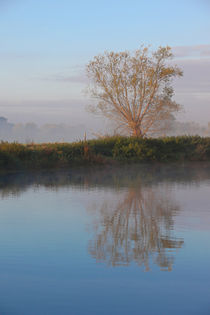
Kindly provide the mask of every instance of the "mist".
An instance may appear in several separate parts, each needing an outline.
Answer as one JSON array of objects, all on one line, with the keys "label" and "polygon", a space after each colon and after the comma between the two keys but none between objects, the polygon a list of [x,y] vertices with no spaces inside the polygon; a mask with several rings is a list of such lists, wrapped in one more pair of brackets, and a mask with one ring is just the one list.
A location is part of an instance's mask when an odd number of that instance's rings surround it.
[{"label": "mist", "polygon": [[[52,123],[46,123],[38,126],[35,122],[17,123],[10,123],[6,117],[0,117],[0,141],[27,143],[35,142],[39,143],[48,142],[71,142],[83,140],[85,137],[89,139],[97,137],[105,133],[105,124],[93,129],[90,124],[89,126],[81,123],[81,124],[72,125],[63,123],[58,124]],[[111,128],[110,127],[111,133],[115,132]]]},{"label": "mist", "polygon": [[[33,122],[19,123],[10,123],[6,117],[0,117],[0,141],[27,143],[35,142],[39,143],[48,142],[71,142],[83,140],[85,136],[88,140],[89,139],[106,136],[110,136],[118,134],[117,130],[114,125],[109,124],[102,121],[102,124],[96,128],[94,133],[91,127],[84,124],[80,124],[72,125],[62,123],[58,124],[50,123],[46,123],[40,126]],[[176,136],[187,135],[189,136],[193,135],[206,136],[210,136],[210,123],[203,125],[193,121],[189,122],[183,122],[174,120],[164,122],[165,126],[163,130],[155,136]]]}]

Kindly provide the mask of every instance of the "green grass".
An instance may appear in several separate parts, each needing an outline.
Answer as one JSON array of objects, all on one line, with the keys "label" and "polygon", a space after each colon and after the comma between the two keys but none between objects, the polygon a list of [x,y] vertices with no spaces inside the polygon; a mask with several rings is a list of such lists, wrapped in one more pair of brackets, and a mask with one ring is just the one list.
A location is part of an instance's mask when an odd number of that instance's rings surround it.
[{"label": "green grass", "polygon": [[192,137],[186,136],[180,137],[172,137],[144,139],[124,137],[109,137],[102,139],[83,141],[72,143],[65,143],[25,144],[2,142],[0,144],[0,170],[12,170],[35,169],[58,168],[69,167],[75,165],[82,165],[114,163],[118,161],[129,163],[130,162],[166,162],[189,161],[210,161],[210,138],[195,136]]}]

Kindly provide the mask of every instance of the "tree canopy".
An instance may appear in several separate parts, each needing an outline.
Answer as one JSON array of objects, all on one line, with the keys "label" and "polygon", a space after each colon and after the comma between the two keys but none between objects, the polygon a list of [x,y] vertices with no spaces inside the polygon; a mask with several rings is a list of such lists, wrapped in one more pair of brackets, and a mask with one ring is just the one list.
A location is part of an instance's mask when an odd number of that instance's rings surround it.
[{"label": "tree canopy", "polygon": [[173,114],[182,108],[172,99],[174,93],[172,82],[174,78],[182,76],[182,72],[180,68],[169,63],[173,56],[170,47],[166,47],[159,47],[156,51],[152,52],[148,47],[142,47],[132,53],[126,51],[117,53],[113,52],[105,52],[94,57],[87,66],[87,74],[91,81],[91,95],[98,100],[97,106],[93,106],[94,111],[101,113],[107,117],[114,120],[119,128],[122,128],[130,134],[134,136],[142,137],[155,134],[164,126],[163,121],[171,118]]}]

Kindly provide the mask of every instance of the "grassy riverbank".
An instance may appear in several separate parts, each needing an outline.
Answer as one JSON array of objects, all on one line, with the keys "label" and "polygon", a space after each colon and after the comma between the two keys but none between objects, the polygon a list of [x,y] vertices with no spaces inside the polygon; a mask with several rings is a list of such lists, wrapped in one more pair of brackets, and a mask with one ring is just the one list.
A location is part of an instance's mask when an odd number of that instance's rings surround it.
[{"label": "grassy riverbank", "polygon": [[114,163],[118,161],[125,162],[166,162],[189,161],[210,161],[210,138],[204,138],[196,136],[192,137],[182,136],[184,137],[169,137],[154,139],[144,139],[120,137],[110,137],[103,139],[76,142],[74,143],[65,143],[25,144],[0,142],[0,170],[12,170],[58,168],[67,167],[74,165],[81,165]]}]

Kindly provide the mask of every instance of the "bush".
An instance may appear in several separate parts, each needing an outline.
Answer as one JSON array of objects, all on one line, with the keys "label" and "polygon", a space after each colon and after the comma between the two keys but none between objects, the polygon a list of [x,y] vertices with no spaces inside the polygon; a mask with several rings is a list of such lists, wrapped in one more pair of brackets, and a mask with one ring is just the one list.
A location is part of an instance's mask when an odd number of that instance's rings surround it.
[{"label": "bush", "polygon": [[37,144],[31,144],[25,145],[17,143],[0,142],[0,170],[21,169],[32,169],[64,167],[80,164],[103,164],[115,160],[129,162],[152,162],[187,161],[201,161],[210,160],[210,138],[203,138],[198,136],[194,137],[175,137],[155,138],[147,139],[123,137],[109,137],[102,139],[83,141],[72,143],[59,143]]}]

